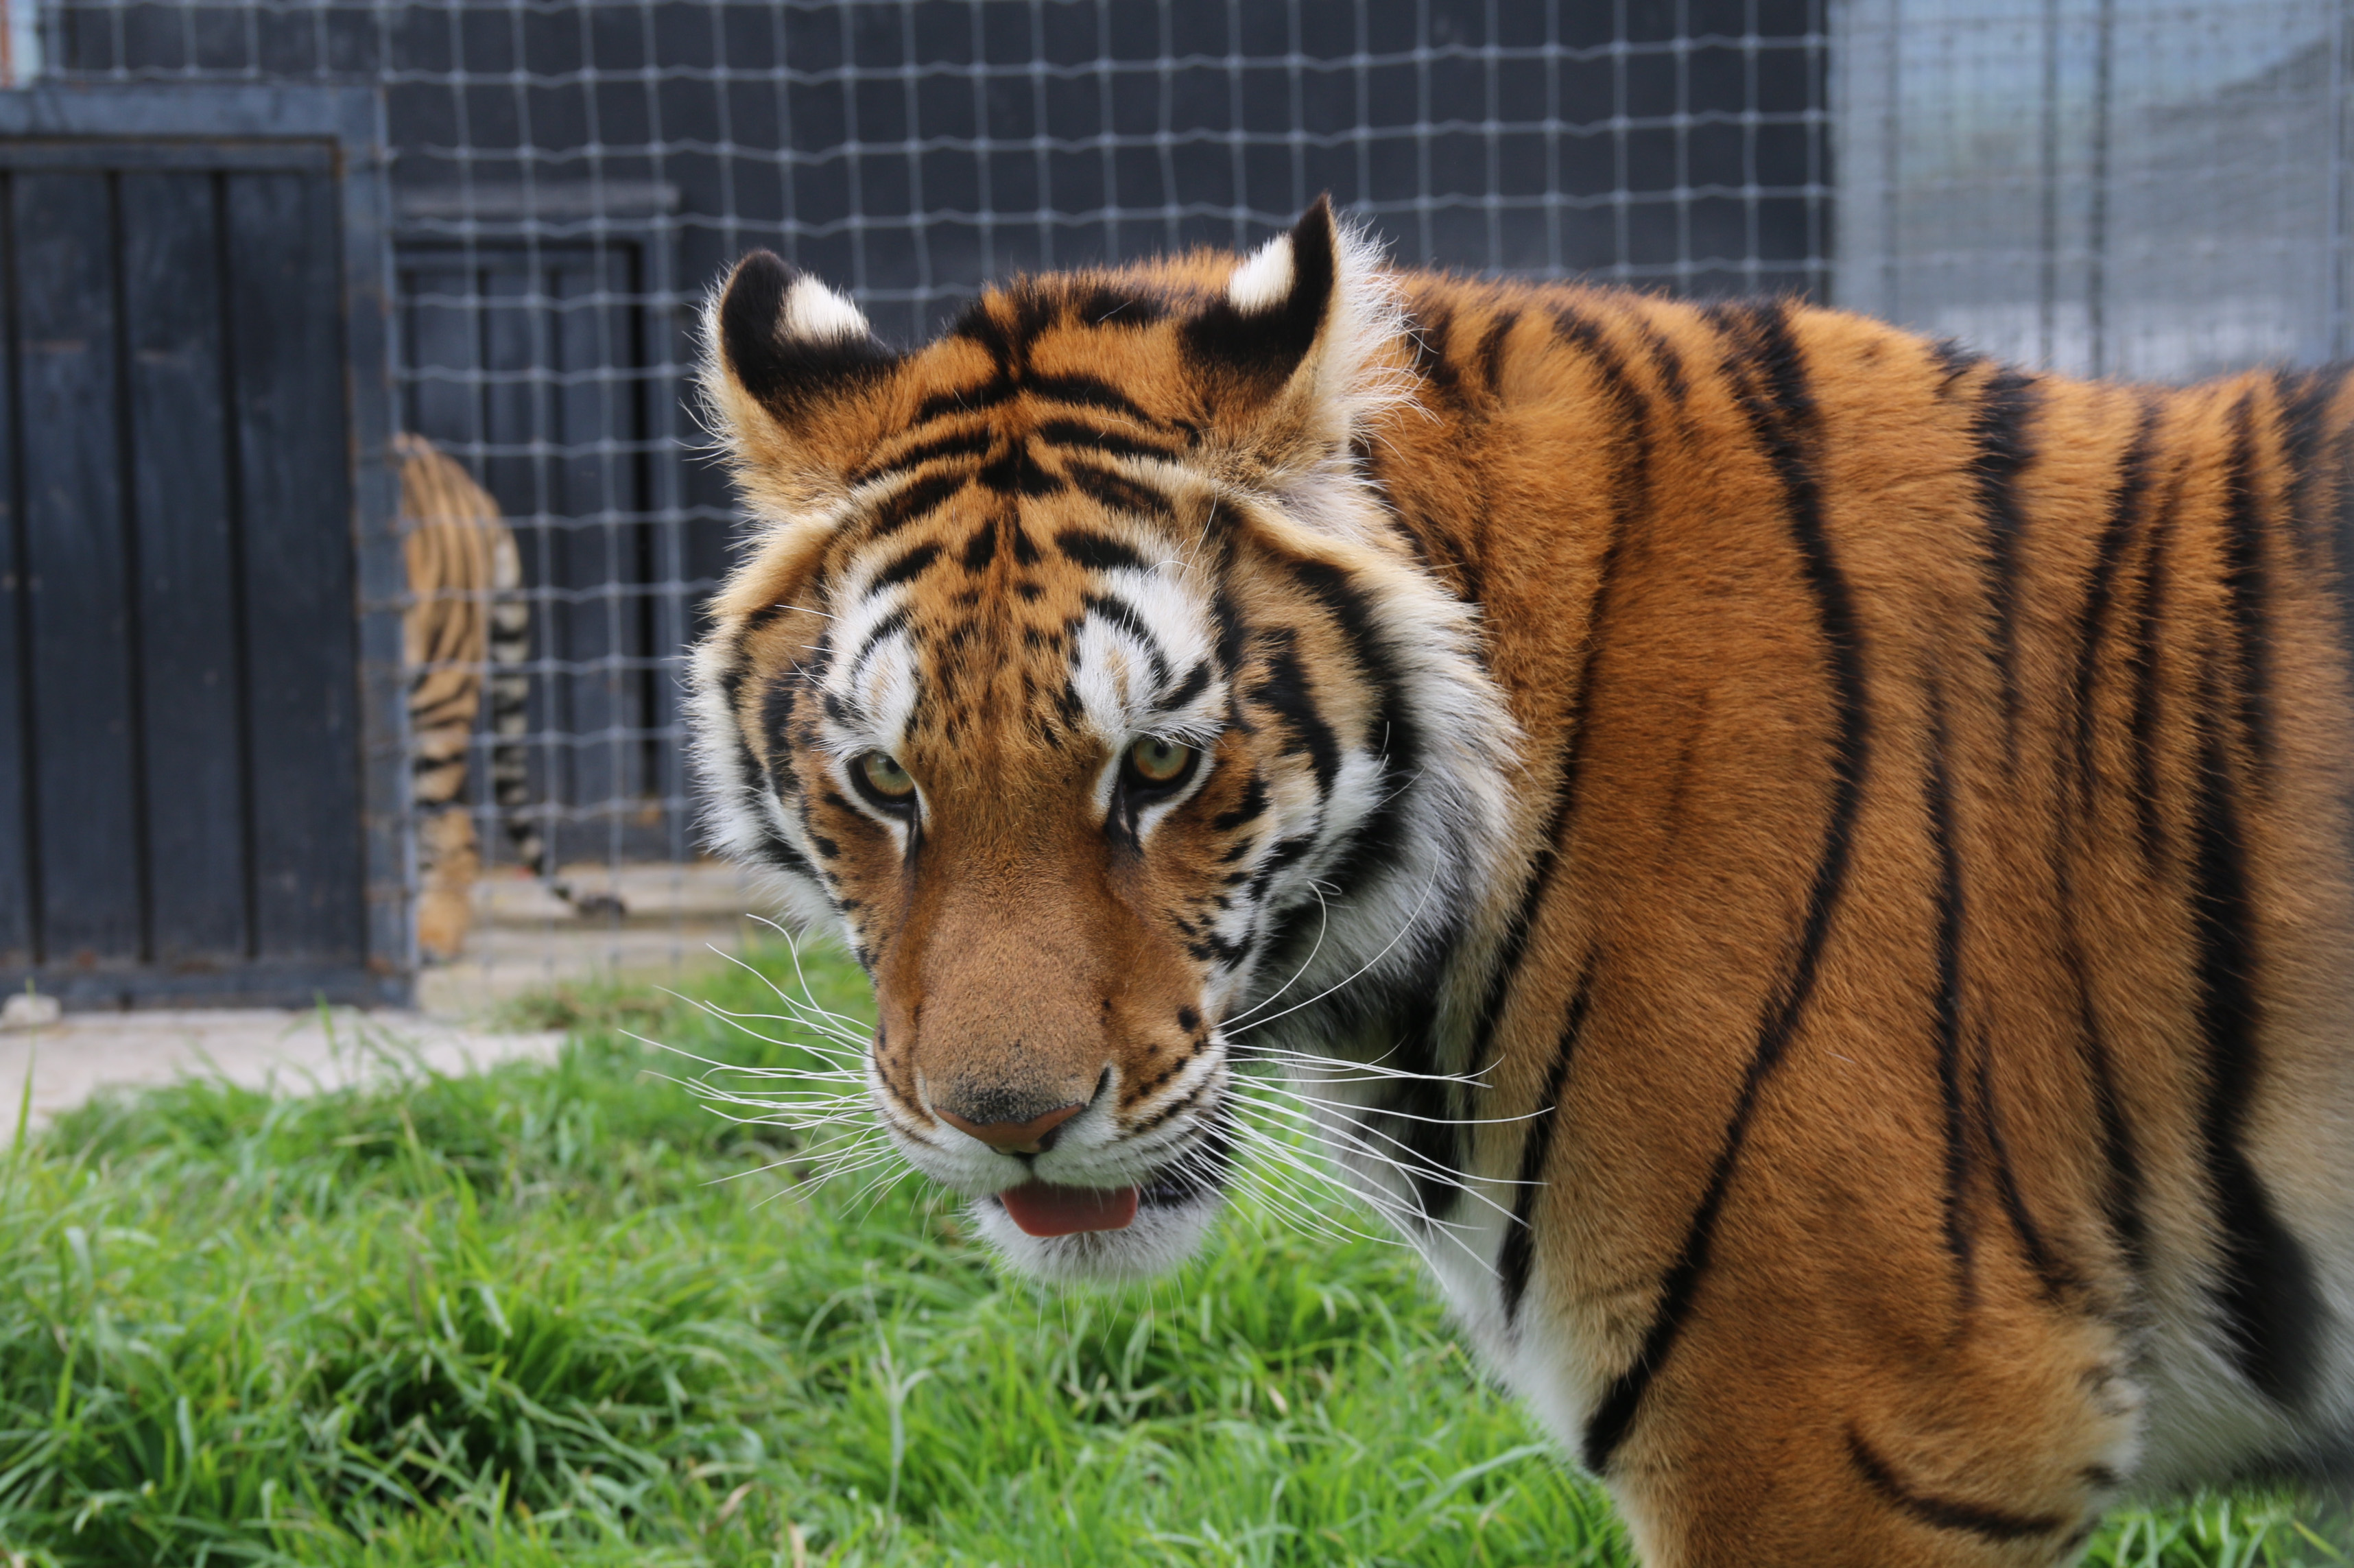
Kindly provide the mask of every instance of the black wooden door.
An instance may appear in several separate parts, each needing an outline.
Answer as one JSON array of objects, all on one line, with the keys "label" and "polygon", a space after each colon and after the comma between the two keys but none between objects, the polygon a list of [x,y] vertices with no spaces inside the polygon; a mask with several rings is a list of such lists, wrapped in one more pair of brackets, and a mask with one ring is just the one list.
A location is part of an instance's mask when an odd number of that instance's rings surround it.
[{"label": "black wooden door", "polygon": [[82,1006],[192,1000],[300,1002],[397,994],[401,955],[372,950],[360,663],[343,151],[326,137],[235,143],[35,134],[0,140],[0,304],[6,313],[0,416],[0,985],[35,984]]}]

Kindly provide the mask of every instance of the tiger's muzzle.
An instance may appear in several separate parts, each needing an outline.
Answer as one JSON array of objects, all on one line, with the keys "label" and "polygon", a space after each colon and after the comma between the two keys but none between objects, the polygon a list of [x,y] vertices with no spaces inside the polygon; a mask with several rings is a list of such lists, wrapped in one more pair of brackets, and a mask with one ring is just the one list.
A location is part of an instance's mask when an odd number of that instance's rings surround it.
[{"label": "tiger's muzzle", "polygon": [[1001,860],[943,837],[926,846],[927,872],[875,973],[882,1022],[871,1058],[871,1083],[883,1119],[907,1157],[922,1172],[970,1196],[980,1229],[1020,1267],[1053,1277],[1120,1278],[1161,1272],[1186,1255],[1220,1203],[1225,1155],[1215,1132],[1226,1092],[1223,1044],[1201,1022],[1202,977],[1100,868],[1101,853]]}]

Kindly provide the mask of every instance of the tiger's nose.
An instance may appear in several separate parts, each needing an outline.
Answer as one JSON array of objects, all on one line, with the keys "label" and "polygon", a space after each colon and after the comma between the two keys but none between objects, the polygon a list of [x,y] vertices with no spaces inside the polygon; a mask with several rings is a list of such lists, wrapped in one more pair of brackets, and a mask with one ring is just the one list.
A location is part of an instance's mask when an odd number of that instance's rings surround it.
[{"label": "tiger's nose", "polygon": [[970,1118],[938,1103],[933,1107],[939,1117],[960,1130],[1002,1152],[1038,1154],[1052,1147],[1054,1137],[1061,1125],[1085,1108],[1085,1102],[1074,1102],[1042,1112],[1027,1120],[981,1122]]}]

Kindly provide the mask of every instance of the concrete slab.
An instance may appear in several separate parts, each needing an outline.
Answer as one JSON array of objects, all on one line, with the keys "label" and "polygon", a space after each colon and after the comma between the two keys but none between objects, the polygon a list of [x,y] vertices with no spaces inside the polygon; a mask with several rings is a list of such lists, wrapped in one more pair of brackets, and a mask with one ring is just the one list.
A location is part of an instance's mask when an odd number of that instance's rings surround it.
[{"label": "concrete slab", "polygon": [[770,934],[747,913],[762,908],[742,872],[716,863],[566,866],[558,874],[582,895],[610,895],[599,912],[583,916],[522,871],[510,868],[482,876],[474,888],[475,923],[461,959],[419,972],[415,1012],[236,1010],[68,1012],[59,1020],[31,998],[16,998],[0,1023],[0,1143],[13,1135],[14,1109],[30,1064],[35,1121],[43,1121],[106,1086],[159,1085],[187,1075],[220,1075],[247,1086],[299,1094],[347,1085],[404,1066],[457,1074],[518,1058],[551,1061],[562,1042],[561,1033],[513,1033],[491,1027],[501,1003],[527,991],[635,980],[680,985],[723,966],[749,939]]},{"label": "concrete slab", "polygon": [[553,1061],[565,1037],[561,1032],[504,1033],[464,1028],[413,1012],[343,1011],[292,1012],[271,1010],[160,1010],[136,1012],[70,1013],[58,1022],[0,1033],[0,1143],[13,1138],[16,1108],[29,1066],[33,1078],[33,1119],[38,1125],[104,1087],[164,1085],[186,1076],[221,1076],[252,1088],[303,1095],[403,1072],[465,1073],[510,1060]]},{"label": "concrete slab", "polygon": [[481,1020],[504,1001],[531,991],[627,980],[673,984],[719,968],[748,940],[771,933],[752,916],[769,912],[743,871],[716,862],[681,864],[567,865],[557,874],[586,900],[600,894],[618,900],[627,913],[578,914],[527,874],[511,867],[484,875],[473,889],[474,924],[458,960],[427,967],[417,975],[416,1000],[421,1011],[440,1018]]}]

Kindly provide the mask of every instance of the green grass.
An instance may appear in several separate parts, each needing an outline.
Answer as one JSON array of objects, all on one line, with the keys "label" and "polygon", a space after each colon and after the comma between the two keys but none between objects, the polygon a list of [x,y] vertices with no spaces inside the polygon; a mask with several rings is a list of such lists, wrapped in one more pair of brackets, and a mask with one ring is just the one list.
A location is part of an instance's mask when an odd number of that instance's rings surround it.
[{"label": "green grass", "polygon": [[[560,1063],[283,1101],[202,1082],[87,1107],[0,1160],[0,1549],[38,1563],[640,1564],[1626,1563],[1624,1540],[1602,1496],[1551,1457],[1532,1424],[1469,1365],[1405,1252],[1371,1241],[1304,1237],[1246,1210],[1181,1280],[1122,1297],[1049,1296],[1002,1277],[919,1184],[805,1183],[812,1151],[710,1114],[631,1033],[754,1065],[793,1068],[804,1060],[647,992],[539,998],[529,1021],[575,1031]],[[2322,1515],[2282,1498],[2223,1499],[2111,1521],[2091,1560],[2140,1565],[2336,1563]],[[820,1000],[854,1015],[866,1006],[855,972],[828,960],[809,974]],[[725,1006],[768,1012],[758,981],[741,975],[697,990]]]}]

